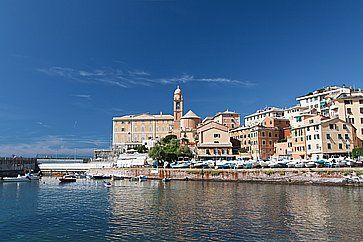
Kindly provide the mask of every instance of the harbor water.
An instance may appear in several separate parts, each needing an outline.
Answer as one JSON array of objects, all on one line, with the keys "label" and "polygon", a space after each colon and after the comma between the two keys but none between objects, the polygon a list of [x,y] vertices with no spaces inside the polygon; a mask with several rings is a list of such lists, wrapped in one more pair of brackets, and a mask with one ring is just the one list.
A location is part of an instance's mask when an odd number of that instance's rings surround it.
[{"label": "harbor water", "polygon": [[363,241],[363,187],[345,187],[263,184],[219,182],[173,181],[165,183],[159,181],[131,182],[127,180],[115,181],[113,187],[105,188],[102,181],[86,180],[78,180],[74,183],[61,184],[54,178],[47,178],[37,181],[18,183],[0,183],[0,241],[170,241],[262,241],[310,241],[314,240],[325,241]]}]

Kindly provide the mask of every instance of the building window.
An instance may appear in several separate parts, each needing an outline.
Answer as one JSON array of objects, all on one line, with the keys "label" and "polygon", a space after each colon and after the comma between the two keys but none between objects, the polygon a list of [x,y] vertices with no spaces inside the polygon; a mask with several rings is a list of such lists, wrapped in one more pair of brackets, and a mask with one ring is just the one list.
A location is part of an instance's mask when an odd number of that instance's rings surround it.
[{"label": "building window", "polygon": [[214,134],[214,138],[220,138],[220,134]]},{"label": "building window", "polygon": [[327,147],[328,149],[332,149],[330,142],[329,144],[328,142]]},{"label": "building window", "polygon": [[329,128],[332,129],[334,129],[334,124],[329,124]]},{"label": "building window", "polygon": [[345,140],[349,140],[349,134],[345,134]]},{"label": "building window", "polygon": [[265,140],[262,140],[262,144],[265,145],[266,144]]},{"label": "building window", "polygon": [[343,129],[347,129],[347,125],[345,124],[343,124]]},{"label": "building window", "polygon": [[327,139],[331,139],[331,138],[330,134],[326,134]]},{"label": "building window", "polygon": [[363,104],[363,100],[359,100],[359,103],[362,104]]},{"label": "building window", "polygon": [[352,114],[352,112],[351,108],[347,108],[347,112],[348,114]]},{"label": "building window", "polygon": [[308,150],[311,150],[311,145],[309,143],[308,148]]},{"label": "building window", "polygon": [[340,142],[339,145],[339,149],[343,149],[343,146]]},{"label": "building window", "polygon": [[270,131],[268,135],[270,136],[268,137],[272,137],[272,135]]},{"label": "building window", "polygon": [[265,132],[262,132],[262,137],[266,136],[265,135]]},{"label": "building window", "polygon": [[354,118],[350,118],[348,119],[349,123],[354,124]]},{"label": "building window", "polygon": [[363,108],[360,108],[360,113],[363,114]]},{"label": "building window", "polygon": [[342,139],[342,135],[340,134],[338,134],[338,139]]},{"label": "building window", "polygon": [[344,104],[352,104],[352,100],[344,100]]}]

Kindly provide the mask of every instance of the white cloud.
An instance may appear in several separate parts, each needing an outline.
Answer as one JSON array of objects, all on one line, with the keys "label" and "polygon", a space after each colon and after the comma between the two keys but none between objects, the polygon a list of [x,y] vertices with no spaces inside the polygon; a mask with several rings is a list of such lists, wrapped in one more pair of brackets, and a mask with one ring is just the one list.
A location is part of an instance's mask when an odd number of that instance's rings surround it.
[{"label": "white cloud", "polygon": [[71,96],[80,98],[85,99],[90,99],[91,97],[91,95],[85,94],[72,94]]},{"label": "white cloud", "polygon": [[192,75],[184,74],[177,77],[155,77],[149,73],[142,70],[125,70],[109,68],[90,70],[76,70],[71,68],[61,67],[50,67],[37,70],[48,75],[81,82],[92,84],[103,84],[115,86],[122,88],[127,88],[137,86],[152,86],[161,84],[168,85],[166,84],[187,83],[211,83],[219,85],[233,85],[247,87],[247,88],[255,86],[256,82],[249,81],[237,80],[224,77],[199,77]]}]

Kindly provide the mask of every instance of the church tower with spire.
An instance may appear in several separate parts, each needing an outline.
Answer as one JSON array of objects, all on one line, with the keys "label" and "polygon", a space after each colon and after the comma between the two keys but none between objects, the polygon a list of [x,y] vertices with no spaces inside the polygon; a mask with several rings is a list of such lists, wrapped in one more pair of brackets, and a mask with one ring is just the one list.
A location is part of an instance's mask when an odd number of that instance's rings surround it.
[{"label": "church tower with spire", "polygon": [[177,88],[174,92],[174,96],[173,100],[174,104],[174,132],[179,138],[181,126],[181,119],[183,115],[183,99],[182,92],[179,86],[177,86]]}]

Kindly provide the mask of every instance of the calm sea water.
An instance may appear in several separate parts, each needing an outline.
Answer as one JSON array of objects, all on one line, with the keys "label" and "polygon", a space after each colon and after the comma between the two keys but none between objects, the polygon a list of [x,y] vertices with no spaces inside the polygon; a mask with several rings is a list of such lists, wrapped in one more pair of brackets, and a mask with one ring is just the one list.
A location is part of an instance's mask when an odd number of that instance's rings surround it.
[{"label": "calm sea water", "polygon": [[363,241],[363,188],[258,184],[240,183],[175,181],[164,183],[157,181],[137,182],[117,181],[113,188],[105,188],[101,182],[85,180],[70,184],[60,185],[55,178],[43,178],[41,182],[21,183],[0,183],[0,241],[131,241],[193,240],[204,241],[208,240],[217,241],[225,240],[232,241],[310,241],[314,240],[325,241]]}]

